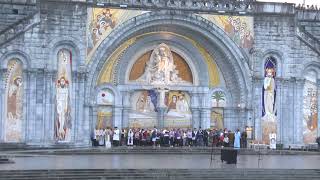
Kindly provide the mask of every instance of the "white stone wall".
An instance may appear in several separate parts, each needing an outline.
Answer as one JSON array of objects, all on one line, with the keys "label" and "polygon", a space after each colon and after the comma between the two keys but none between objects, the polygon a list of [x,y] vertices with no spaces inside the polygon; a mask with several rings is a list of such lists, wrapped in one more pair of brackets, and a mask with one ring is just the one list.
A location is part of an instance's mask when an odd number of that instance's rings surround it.
[{"label": "white stone wall", "polygon": [[[293,14],[274,14],[254,15],[254,24],[255,44],[250,54],[245,54],[222,33],[224,32],[208,21],[193,14],[176,11],[165,11],[148,13],[131,20],[118,27],[101,45],[90,64],[84,65],[86,53],[86,43],[87,5],[79,3],[52,3],[38,4],[41,23],[8,43],[0,47],[1,80],[0,89],[4,93],[5,62],[12,57],[19,57],[24,63],[25,80],[27,79],[25,91],[25,108],[26,134],[25,143],[46,146],[56,145],[53,138],[55,98],[56,60],[56,53],[61,48],[71,49],[73,59],[73,79],[72,100],[73,136],[71,145],[86,146],[90,144],[90,134],[96,118],[96,109],[93,98],[96,91],[95,80],[105,60],[117,46],[136,34],[158,30],[168,30],[198,39],[199,43],[205,46],[211,55],[216,57],[218,66],[225,81],[225,85],[230,94],[232,102],[225,111],[225,126],[232,130],[248,125],[248,119],[251,118],[256,139],[261,139],[261,103],[264,61],[266,57],[273,56],[277,59],[278,67],[276,80],[277,86],[278,134],[278,143],[291,144],[302,144],[302,92],[304,83],[303,72],[309,64],[320,64],[319,56],[309,47],[296,37],[296,28],[299,24],[299,18]],[[208,77],[199,75],[201,86],[190,89],[186,89],[191,96],[191,106],[194,127],[207,127],[210,119],[210,111],[207,99],[210,95],[210,89],[204,85]],[[128,114],[129,108],[126,99],[136,87],[122,84],[117,86],[108,85],[116,95],[116,102],[114,106],[115,125],[119,127],[125,127],[128,122]],[[304,22],[306,29],[319,39],[319,22],[313,23]],[[195,63],[199,72],[206,72],[205,66]],[[0,120],[1,129],[4,121],[4,112],[1,112]],[[176,47],[193,49],[187,45],[179,44]],[[2,111],[4,98],[2,93],[0,107]],[[244,103],[244,108],[237,107],[239,103]],[[167,40],[173,43],[179,43],[179,40]],[[221,44],[220,38],[224,39],[227,44]],[[159,28],[163,23],[167,26]],[[0,136],[0,142],[4,138]]]}]

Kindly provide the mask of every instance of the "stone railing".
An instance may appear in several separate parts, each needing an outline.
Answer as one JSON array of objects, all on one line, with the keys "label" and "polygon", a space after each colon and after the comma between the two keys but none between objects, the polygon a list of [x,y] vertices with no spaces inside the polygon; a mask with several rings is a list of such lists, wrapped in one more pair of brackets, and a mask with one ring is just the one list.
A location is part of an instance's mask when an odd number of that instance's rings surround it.
[{"label": "stone railing", "polygon": [[315,21],[319,22],[320,20],[320,10],[308,10],[300,9],[296,9],[296,14],[298,15],[296,15],[299,21],[310,21],[314,22]]},{"label": "stone railing", "polygon": [[27,31],[37,25],[40,24],[40,13],[38,12],[34,12],[28,16],[12,24],[8,27],[0,32],[0,47],[6,44]]},{"label": "stone railing", "polygon": [[90,7],[95,7],[124,8],[133,9],[156,10],[172,10],[191,11],[197,13],[219,13],[219,14],[223,13],[235,15],[258,14],[289,14],[294,15],[295,11],[294,4],[288,3],[257,2],[256,0],[71,0],[67,1],[63,0],[48,0],[40,3],[52,2],[67,3],[86,3]]},{"label": "stone railing", "polygon": [[87,2],[95,3],[99,6],[116,6],[124,8],[130,7],[135,8],[160,8],[171,9],[188,10],[205,11],[203,12],[210,11],[233,12],[252,12],[252,3],[243,1],[233,0],[95,0],[88,0]]},{"label": "stone railing", "polygon": [[0,0],[0,4],[5,4],[20,5],[36,5],[37,1],[38,0]]},{"label": "stone railing", "polygon": [[320,55],[320,41],[310,33],[305,30],[304,26],[298,26],[296,30],[297,37],[312,49],[319,55]]}]

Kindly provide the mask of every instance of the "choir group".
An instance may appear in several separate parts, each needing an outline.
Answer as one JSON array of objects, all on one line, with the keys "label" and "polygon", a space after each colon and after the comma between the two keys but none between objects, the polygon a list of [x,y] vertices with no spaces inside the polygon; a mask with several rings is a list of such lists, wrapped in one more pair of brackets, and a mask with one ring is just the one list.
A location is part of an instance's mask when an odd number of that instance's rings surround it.
[{"label": "choir group", "polygon": [[93,146],[104,146],[109,149],[112,146],[162,146],[166,147],[199,146],[213,146],[218,147],[225,146],[223,147],[246,148],[247,146],[247,136],[246,131],[240,132],[238,128],[238,130],[234,132],[226,129],[222,130],[212,129],[204,130],[200,128],[198,129],[159,129],[155,128],[151,129],[122,129],[121,131],[116,127],[113,129],[109,128],[105,129],[95,129],[93,133],[91,138]]}]

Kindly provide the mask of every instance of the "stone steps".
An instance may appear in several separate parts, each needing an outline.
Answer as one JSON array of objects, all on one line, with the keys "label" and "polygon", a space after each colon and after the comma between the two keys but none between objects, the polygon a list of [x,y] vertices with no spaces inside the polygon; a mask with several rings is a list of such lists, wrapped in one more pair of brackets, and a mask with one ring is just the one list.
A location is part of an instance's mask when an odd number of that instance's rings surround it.
[{"label": "stone steps", "polygon": [[296,34],[298,38],[308,46],[315,52],[320,56],[320,43],[319,39],[318,39],[312,35],[312,34],[305,30],[304,26],[298,26],[297,31],[296,29]]},{"label": "stone steps", "polygon": [[12,2],[6,2],[0,1],[0,30],[1,34],[6,31],[6,29],[10,26],[11,26],[17,22],[25,18],[29,15],[32,14],[37,10],[36,3],[31,1],[27,3],[27,2],[21,3],[25,0],[20,0],[21,4],[16,4]]},{"label": "stone steps", "polygon": [[77,169],[73,170],[18,170],[0,171],[0,180],[4,179],[8,180],[15,179],[63,179],[193,179],[197,180],[210,179],[240,179],[253,180],[260,179],[258,180],[271,179],[301,179],[316,180],[320,179],[320,170],[305,169],[301,170],[289,169],[283,169],[279,170],[275,169],[90,169]]},{"label": "stone steps", "polygon": [[11,159],[5,158],[1,158],[0,156],[0,164],[4,164],[13,163],[13,161],[9,160]]},{"label": "stone steps", "polygon": [[[70,149],[46,149],[32,150],[12,151],[9,153],[13,154],[46,155],[72,155],[76,154],[80,155],[101,154],[212,154],[210,153],[216,154],[220,154],[221,148],[202,147],[198,147],[188,148],[189,147],[178,148],[176,147],[172,148],[160,147],[162,148],[140,147],[129,148],[127,147],[120,147],[108,149],[102,148]],[[271,150],[263,149],[259,150],[255,149],[241,149],[237,152],[242,155],[260,155],[258,154],[265,155],[319,155],[320,152],[312,151],[304,151],[282,150]]]}]

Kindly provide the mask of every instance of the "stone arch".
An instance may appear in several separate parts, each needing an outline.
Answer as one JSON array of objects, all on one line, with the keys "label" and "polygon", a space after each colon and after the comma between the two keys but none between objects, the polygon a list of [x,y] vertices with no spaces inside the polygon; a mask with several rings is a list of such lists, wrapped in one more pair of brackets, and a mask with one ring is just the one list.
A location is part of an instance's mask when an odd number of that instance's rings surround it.
[{"label": "stone arch", "polygon": [[[47,47],[49,52],[48,51],[47,57],[48,61],[46,63],[45,67],[49,73],[52,73],[54,80],[52,83],[56,84],[58,72],[58,53],[62,50],[68,50],[71,54],[72,61],[70,74],[71,82],[69,92],[70,98],[69,96],[70,107],[68,107],[68,111],[70,111],[69,116],[71,123],[71,128],[70,132],[71,136],[69,143],[73,143],[75,140],[75,134],[77,133],[78,125],[76,122],[77,120],[82,118],[76,111],[81,108],[78,105],[79,101],[81,103],[80,99],[75,97],[80,93],[76,90],[79,84],[78,85],[79,76],[77,76],[77,72],[82,71],[82,67],[84,64],[85,52],[86,52],[85,48],[80,41],[73,37],[65,36],[56,38],[52,39]],[[53,109],[52,113],[55,114],[50,118],[49,123],[50,131],[50,135],[53,139],[56,136],[54,128],[56,128],[56,118],[57,114]],[[56,88],[51,91],[52,97],[57,97]],[[56,106],[54,101],[53,106]]]},{"label": "stone arch", "polygon": [[[300,100],[301,105],[300,112],[301,110],[301,115],[298,122],[297,132],[301,135],[298,140],[306,144],[315,142],[319,134],[320,130],[320,123],[319,119],[320,109],[319,105],[320,105],[319,97],[320,67],[320,63],[313,61],[305,65],[301,75],[302,79],[303,79],[302,88],[303,89],[300,95],[301,96]],[[316,113],[315,113],[314,109],[316,107]]]},{"label": "stone arch", "polygon": [[[25,52],[18,50],[13,50],[4,54],[0,59],[1,64],[0,65],[0,69],[3,70],[0,74],[3,80],[5,76],[7,76],[8,67],[8,63],[12,60],[14,59],[21,63],[22,69],[22,83],[23,87],[22,91],[23,95],[23,103],[21,128],[21,142],[25,142],[26,141],[28,125],[28,119],[27,108],[30,104],[29,87],[28,89],[29,84],[27,82],[26,84],[28,77],[28,70],[30,67],[30,58]],[[7,91],[5,86],[6,82],[2,81],[0,83],[1,90],[3,87],[4,93],[0,94],[1,102],[5,102],[0,104],[0,111],[1,109],[0,118],[0,127],[4,130],[0,134],[0,141],[5,140],[5,126],[6,122],[5,122],[7,118],[4,116],[7,116]]]},{"label": "stone arch", "polygon": [[70,51],[71,52],[73,61],[72,66],[72,71],[74,72],[79,71],[80,67],[84,65],[85,57],[85,53],[86,51],[84,47],[82,47],[80,41],[70,37],[59,37],[61,38],[56,38],[51,41],[48,46],[48,50],[50,50],[49,54],[47,58],[48,59],[47,64],[47,68],[52,71],[57,71],[57,56],[58,52],[62,49],[66,49]]},{"label": "stone arch", "polygon": [[174,26],[174,29],[182,30],[185,29],[202,38],[198,42],[205,42],[207,46],[206,47],[209,53],[215,57],[218,57],[217,63],[219,67],[222,67],[222,71],[226,71],[225,73],[229,76],[230,80],[229,88],[230,88],[233,94],[237,94],[235,100],[244,103],[248,105],[250,103],[249,99],[251,98],[251,90],[250,71],[248,65],[248,58],[240,48],[225,34],[223,30],[218,27],[211,22],[199,16],[191,14],[173,14],[166,11],[159,12],[151,12],[135,17],[120,25],[101,43],[88,65],[89,70],[90,70],[88,78],[90,83],[87,86],[87,92],[92,92],[99,73],[104,62],[118,46],[128,39],[138,34],[142,34],[149,31],[146,29],[153,29],[158,26]]},{"label": "stone arch", "polygon": [[[207,71],[206,66],[204,62],[203,57],[199,54],[195,48],[190,45],[187,41],[174,37],[163,37],[155,35],[156,36],[149,36],[144,38],[140,41],[138,41],[130,47],[127,50],[120,59],[117,69],[118,71],[118,81],[120,84],[124,83],[128,83],[128,79],[122,79],[125,78],[129,78],[129,74],[133,65],[140,56],[149,51],[151,51],[161,43],[165,43],[170,46],[171,50],[181,56],[185,61],[190,68],[193,79],[193,85],[197,86],[201,84],[201,85],[208,84],[208,73],[203,73]],[[188,47],[182,44],[187,44],[192,47]],[[200,71],[204,69],[206,71]],[[122,76],[123,73],[126,76]],[[197,59],[198,61],[194,61]]]},{"label": "stone arch", "polygon": [[121,106],[122,102],[121,104],[122,100],[121,95],[117,88],[114,85],[107,83],[99,85],[95,88],[95,92],[91,99],[94,99],[94,101],[90,103],[92,104],[96,104],[96,94],[97,94],[102,90],[107,89],[111,91],[113,93],[114,97],[114,103],[113,105],[117,106]]},{"label": "stone arch", "polygon": [[[95,92],[93,97],[91,98],[92,100],[93,101],[89,103],[92,105],[93,113],[94,111],[92,118],[91,118],[89,123],[90,129],[94,129],[94,128],[96,124],[95,124],[98,120],[98,114],[99,108],[101,108],[105,109],[106,107],[110,109],[111,109],[112,115],[112,119],[111,123],[112,125],[116,125],[121,119],[117,115],[116,116],[117,112],[116,108],[122,106],[122,98],[120,93],[116,87],[109,83],[103,83],[105,84],[101,84],[95,88]],[[103,90],[108,90],[112,93],[114,97],[114,101],[112,105],[98,105],[97,102],[97,94]]]},{"label": "stone arch", "polygon": [[233,104],[232,96],[230,92],[228,91],[229,90],[223,87],[215,87],[217,88],[213,88],[209,90],[208,97],[206,98],[210,99],[211,102],[212,96],[215,92],[222,91],[226,96],[227,101],[225,102],[227,102],[226,107],[231,107]]},{"label": "stone arch", "polygon": [[316,78],[319,79],[320,79],[320,63],[318,62],[313,61],[309,63],[308,63],[305,65],[303,70],[301,74],[301,77],[305,78],[304,77],[304,76],[307,72],[311,70],[316,72],[316,76],[317,74]]},{"label": "stone arch", "polygon": [[13,51],[6,52],[0,59],[1,64],[0,65],[1,69],[7,69],[8,61],[14,58],[19,59],[24,67],[22,68],[26,70],[30,68],[30,58],[25,52],[18,50],[11,50]]},{"label": "stone arch", "polygon": [[273,49],[268,49],[270,50],[266,50],[263,54],[265,54],[262,56],[263,60],[261,66],[261,76],[264,77],[264,71],[265,71],[264,67],[267,60],[267,58],[271,57],[275,59],[277,67],[276,77],[282,77],[283,75],[284,70],[283,67],[283,53],[277,50]]}]

